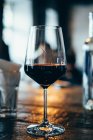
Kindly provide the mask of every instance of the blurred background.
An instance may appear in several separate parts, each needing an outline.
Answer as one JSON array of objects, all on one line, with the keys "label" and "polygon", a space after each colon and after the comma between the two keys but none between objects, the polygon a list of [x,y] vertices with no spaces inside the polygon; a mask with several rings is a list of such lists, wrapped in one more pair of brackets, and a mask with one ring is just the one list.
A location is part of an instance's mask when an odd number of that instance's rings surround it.
[{"label": "blurred background", "polygon": [[[71,74],[74,76],[72,76],[75,82],[81,84],[82,82],[82,68],[83,64],[82,51],[82,46],[84,42],[84,41],[88,36],[88,21],[89,21],[88,17],[88,13],[93,10],[93,1],[91,0],[0,0],[0,58],[14,62],[19,63],[23,65],[24,63],[25,55],[27,44],[29,30],[30,26],[35,25],[45,25],[43,24],[50,25],[58,25],[62,27],[67,58],[68,67],[68,71],[69,71],[71,72],[70,74],[68,73],[68,79],[71,78]],[[48,37],[50,38],[50,34]]]}]

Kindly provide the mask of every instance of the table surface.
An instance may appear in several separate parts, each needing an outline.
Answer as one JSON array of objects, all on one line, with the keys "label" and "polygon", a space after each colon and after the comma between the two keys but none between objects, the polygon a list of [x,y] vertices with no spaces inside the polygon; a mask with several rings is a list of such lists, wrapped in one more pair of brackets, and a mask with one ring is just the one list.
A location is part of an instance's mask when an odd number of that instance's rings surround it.
[{"label": "table surface", "polygon": [[20,84],[18,94],[18,101],[17,118],[14,119],[10,118],[3,120],[5,119],[0,119],[0,140],[48,140],[92,140],[93,138],[93,116],[92,112],[86,111],[82,108],[82,87],[77,85],[69,86],[64,88],[60,88],[56,86],[53,85],[49,87],[48,92],[48,119],[51,123],[56,124],[62,125],[65,127],[65,131],[62,135],[54,137],[44,138],[37,138],[30,136],[26,133],[26,129],[28,125],[42,122],[43,116],[43,92],[42,88],[30,85],[32,84],[30,83],[20,82]]}]

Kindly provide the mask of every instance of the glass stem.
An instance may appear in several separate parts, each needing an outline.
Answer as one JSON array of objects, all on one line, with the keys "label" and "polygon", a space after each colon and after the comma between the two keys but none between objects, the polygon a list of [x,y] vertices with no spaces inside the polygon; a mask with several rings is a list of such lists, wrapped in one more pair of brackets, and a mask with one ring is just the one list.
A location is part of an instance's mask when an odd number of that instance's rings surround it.
[{"label": "glass stem", "polygon": [[49,123],[47,117],[47,89],[45,87],[44,92],[44,116],[43,123],[46,125],[50,124]]}]

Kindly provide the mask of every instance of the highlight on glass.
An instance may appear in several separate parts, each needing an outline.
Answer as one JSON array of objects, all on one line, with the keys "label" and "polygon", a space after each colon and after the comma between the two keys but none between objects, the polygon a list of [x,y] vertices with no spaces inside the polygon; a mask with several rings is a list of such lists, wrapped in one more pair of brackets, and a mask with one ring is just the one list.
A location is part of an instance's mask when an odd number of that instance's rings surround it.
[{"label": "highlight on glass", "polygon": [[[62,31],[62,28],[58,26],[50,26],[41,25],[37,26],[33,26],[31,27],[29,36],[27,49],[25,59],[24,69],[25,73],[42,87],[44,91],[43,93],[44,97],[44,115],[41,124],[31,124],[31,125],[27,127],[27,133],[33,136],[40,137],[45,137],[54,136],[62,134],[65,130],[65,128],[61,125],[62,126],[52,124],[48,121],[47,112],[47,91],[48,87],[52,84],[64,74],[65,74],[66,70],[66,57],[64,43]],[[51,94],[53,94],[52,92]],[[38,95],[39,97],[39,94]]]}]

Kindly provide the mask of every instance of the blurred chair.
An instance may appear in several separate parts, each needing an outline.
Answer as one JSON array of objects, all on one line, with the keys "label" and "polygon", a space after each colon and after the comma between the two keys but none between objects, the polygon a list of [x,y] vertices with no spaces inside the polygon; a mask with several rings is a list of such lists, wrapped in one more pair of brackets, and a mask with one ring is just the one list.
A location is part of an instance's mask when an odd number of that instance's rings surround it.
[{"label": "blurred chair", "polygon": [[70,48],[70,50],[68,50],[67,55],[67,71],[66,76],[67,80],[71,82],[73,84],[82,84],[82,71],[75,66],[76,58],[76,56],[74,50]]}]

